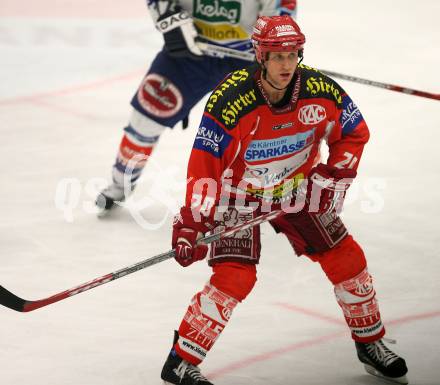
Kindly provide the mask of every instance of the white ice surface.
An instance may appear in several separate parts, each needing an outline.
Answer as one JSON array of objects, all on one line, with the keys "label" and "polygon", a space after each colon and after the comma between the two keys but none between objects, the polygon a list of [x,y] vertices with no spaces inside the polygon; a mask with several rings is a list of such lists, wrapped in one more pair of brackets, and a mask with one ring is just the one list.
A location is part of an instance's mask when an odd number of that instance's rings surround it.
[{"label": "white ice surface", "polygon": [[[44,298],[169,249],[171,217],[169,211],[182,203],[186,163],[203,105],[199,104],[191,113],[191,129],[165,132],[150,166],[132,199],[142,208],[137,220],[126,208],[101,221],[90,210],[98,184],[107,179],[129,110],[129,100],[161,44],[161,36],[154,30],[142,0],[129,0],[117,5],[101,0],[19,2],[0,0],[0,114],[1,118],[0,285],[27,299]],[[407,359],[411,384],[440,385],[440,333],[439,184],[440,102],[341,81],[363,112],[372,134],[360,166],[360,175],[351,193],[343,219],[365,250],[389,336],[398,340],[395,350]],[[0,307],[0,385],[152,385],[160,383],[159,374],[171,343],[173,329],[177,327],[191,297],[209,277],[210,270],[203,262],[185,270],[170,260],[119,280],[25,315]],[[257,286],[237,311],[202,368],[218,385],[281,385],[288,384],[375,385],[380,381],[366,374],[358,360],[330,286],[317,264],[293,255],[287,241],[264,225],[262,238],[263,246]],[[436,0],[414,1],[315,1],[300,2],[300,23],[307,37],[305,63],[321,68],[439,93],[440,3]],[[162,220],[166,221],[156,230],[141,227]],[[155,176],[166,175],[161,186]]]}]

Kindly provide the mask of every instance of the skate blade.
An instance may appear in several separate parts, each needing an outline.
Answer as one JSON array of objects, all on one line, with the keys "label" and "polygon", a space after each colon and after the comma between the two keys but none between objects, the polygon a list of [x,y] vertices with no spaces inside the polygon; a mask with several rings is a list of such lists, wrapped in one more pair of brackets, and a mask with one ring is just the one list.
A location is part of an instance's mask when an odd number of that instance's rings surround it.
[{"label": "skate blade", "polygon": [[99,208],[96,214],[98,218],[104,218],[108,216],[112,210],[112,209]]},{"label": "skate blade", "polygon": [[378,371],[373,367],[367,364],[364,364],[364,367],[367,373],[393,383],[404,384],[404,385],[408,384],[408,380],[406,376],[406,375],[400,377],[396,377],[396,378],[384,376],[381,372]]},{"label": "skate blade", "polygon": [[116,212],[114,211],[118,211],[119,205],[115,202],[110,208],[100,207],[96,205],[96,214],[99,219],[108,217],[110,214]]}]

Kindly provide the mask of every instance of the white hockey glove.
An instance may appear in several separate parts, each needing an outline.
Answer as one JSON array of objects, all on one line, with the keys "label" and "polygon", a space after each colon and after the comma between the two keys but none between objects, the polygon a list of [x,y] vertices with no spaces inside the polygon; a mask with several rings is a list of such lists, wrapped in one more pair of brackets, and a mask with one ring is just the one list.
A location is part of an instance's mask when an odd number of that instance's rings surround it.
[{"label": "white hockey glove", "polygon": [[196,44],[196,39],[198,35],[197,31],[189,14],[178,5],[170,8],[156,20],[156,28],[163,34],[165,42],[165,48],[169,55],[175,57],[189,57],[194,59],[198,59],[202,57],[203,53]]}]

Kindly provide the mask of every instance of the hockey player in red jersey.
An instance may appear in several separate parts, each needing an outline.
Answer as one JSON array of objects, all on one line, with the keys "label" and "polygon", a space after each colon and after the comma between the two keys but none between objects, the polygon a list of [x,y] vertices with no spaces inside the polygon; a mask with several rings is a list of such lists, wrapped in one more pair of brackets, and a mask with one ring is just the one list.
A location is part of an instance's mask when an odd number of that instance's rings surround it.
[{"label": "hockey player in red jersey", "polygon": [[[162,371],[162,379],[169,384],[191,384],[208,385],[213,384],[201,374],[198,366],[205,358],[227,324],[235,307],[247,297],[256,282],[256,269],[260,256],[260,235],[258,226],[239,232],[208,247],[196,245],[196,241],[203,233],[245,222],[265,211],[283,208],[283,214],[270,222],[274,229],[288,238],[296,254],[306,256],[320,265],[333,285],[336,299],[341,308],[355,344],[358,357],[369,373],[403,384],[407,383],[405,361],[386,346],[382,339],[385,332],[363,250],[348,232],[339,216],[346,192],[355,177],[364,146],[369,138],[369,131],[360,111],[346,92],[334,81],[317,70],[297,63],[302,60],[305,37],[296,23],[289,17],[259,17],[252,36],[257,61],[255,65],[230,73],[217,87],[208,99],[189,161],[186,201],[173,225],[172,245],[176,252],[176,259],[183,267],[207,257],[213,273],[204,288],[194,295],[175,336],[173,346]],[[326,141],[330,155],[325,163],[318,163],[319,145]]]},{"label": "hockey player in red jersey", "polygon": [[157,30],[163,34],[164,46],[156,55],[147,73],[133,97],[131,103],[133,108],[127,125],[124,130],[112,171],[112,183],[97,196],[96,205],[100,211],[99,215],[105,214],[114,207],[114,202],[124,201],[134,188],[145,166],[157,145],[163,132],[181,122],[186,127],[190,110],[230,72],[248,65],[246,61],[229,57],[212,57],[204,54],[196,43],[201,40],[212,45],[244,52],[252,51],[250,37],[254,23],[259,15],[288,15],[295,18],[297,0],[239,0],[147,0],[147,5]]}]

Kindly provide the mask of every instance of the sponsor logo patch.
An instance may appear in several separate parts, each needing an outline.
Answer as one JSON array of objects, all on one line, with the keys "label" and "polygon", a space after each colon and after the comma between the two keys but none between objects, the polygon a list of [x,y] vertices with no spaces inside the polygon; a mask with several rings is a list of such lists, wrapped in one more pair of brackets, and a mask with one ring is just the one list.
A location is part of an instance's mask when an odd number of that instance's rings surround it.
[{"label": "sponsor logo patch", "polygon": [[[255,245],[256,234],[253,228],[249,228],[235,232],[232,236],[219,240],[213,243],[212,250],[213,253],[211,258],[214,259],[228,257],[237,257],[243,260],[254,260],[258,258]],[[218,224],[222,227],[228,228],[236,225],[241,224],[254,218],[254,213],[252,208],[248,207],[241,207],[238,209],[234,207],[229,207],[226,212],[223,213],[217,212],[216,217]]]},{"label": "sponsor logo patch", "polygon": [[225,22],[233,24],[237,24],[240,20],[241,14],[241,2],[234,0],[197,0],[192,4],[194,4],[193,11],[193,17],[198,19],[203,20],[210,22]]},{"label": "sponsor logo patch", "polygon": [[277,35],[275,36],[281,37],[279,36],[293,35],[297,35],[297,33],[294,29],[292,25],[281,25],[279,26],[275,26],[276,32],[277,30]]},{"label": "sponsor logo patch", "polygon": [[296,167],[283,166],[285,167],[281,170],[276,171],[278,172],[271,172],[268,167],[249,167],[246,171],[257,178],[263,181],[264,185],[274,185],[279,183],[288,176],[293,173]]},{"label": "sponsor logo patch", "polygon": [[182,12],[177,14],[176,14],[166,18],[157,23],[157,27],[161,33],[165,33],[177,27],[186,23],[190,16],[186,13]]},{"label": "sponsor logo patch", "polygon": [[238,70],[233,72],[228,78],[215,89],[209,98],[206,107],[207,111],[210,113],[218,101],[224,96],[224,92],[231,87],[237,87],[239,83],[247,80],[249,76],[249,72],[243,68],[242,70]]},{"label": "sponsor logo patch", "polygon": [[193,21],[200,31],[200,35],[211,40],[221,41],[230,40],[241,40],[248,39],[248,35],[246,31],[242,28],[238,26],[234,26],[230,24],[215,24],[215,25],[197,20]]},{"label": "sponsor logo patch", "polygon": [[281,137],[276,139],[264,140],[255,140],[250,143],[245,153],[245,161],[256,161],[272,159],[295,153],[300,151],[308,145],[313,142],[315,135],[315,128],[303,133],[299,133],[295,135]]},{"label": "sponsor logo patch", "polygon": [[363,117],[360,111],[356,105],[348,95],[344,95],[342,103],[343,105],[343,110],[340,117],[340,121],[344,135],[345,134],[352,132],[363,119]]},{"label": "sponsor logo patch", "polygon": [[339,105],[342,103],[342,97],[339,89],[335,83],[327,81],[328,80],[320,76],[318,77],[310,77],[306,82],[307,87],[306,88],[307,92],[313,96],[317,96],[321,94],[328,94],[333,96],[336,101]]},{"label": "sponsor logo patch", "polygon": [[261,34],[262,29],[266,26],[267,22],[261,19],[258,19],[255,26],[254,25],[253,32],[257,34]]},{"label": "sponsor logo patch", "polygon": [[204,116],[201,125],[198,130],[194,143],[193,148],[194,148],[208,152],[214,156],[218,158],[222,157],[224,152],[232,139],[232,136],[226,133],[223,128],[214,121],[208,117]]},{"label": "sponsor logo patch", "polygon": [[227,106],[223,108],[221,112],[223,121],[227,126],[233,125],[237,122],[237,118],[240,112],[244,108],[249,106],[254,103],[257,99],[256,98],[255,90],[253,88],[247,92],[238,95],[238,97],[231,101],[227,101]]},{"label": "sponsor logo patch", "polygon": [[283,183],[278,186],[269,188],[253,188],[247,187],[246,192],[255,197],[263,199],[268,199],[276,203],[280,203],[283,199],[291,196],[293,191],[297,189],[299,185],[304,179],[304,174],[300,173],[292,177],[294,178],[285,179]]},{"label": "sponsor logo patch", "polygon": [[288,123],[277,125],[272,127],[272,130],[275,131],[291,127],[293,126],[293,122],[288,122]]},{"label": "sponsor logo patch", "polygon": [[162,76],[157,74],[148,74],[144,79],[138,91],[137,96],[139,102],[146,111],[151,114],[161,118],[165,118],[173,116],[181,109],[183,101],[182,95],[176,86],[168,80]]},{"label": "sponsor logo patch", "polygon": [[200,347],[189,342],[191,340],[183,339],[182,337],[182,341],[181,348],[191,354],[195,354],[202,357],[202,358],[206,357],[206,351]]},{"label": "sponsor logo patch", "polygon": [[326,118],[326,112],[325,108],[320,105],[314,104],[310,104],[312,105],[307,105],[300,108],[298,114],[298,118],[303,124],[310,125],[314,125],[319,123]]}]

